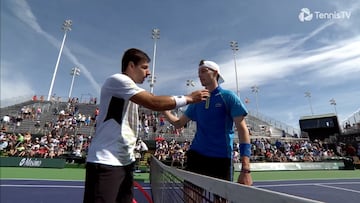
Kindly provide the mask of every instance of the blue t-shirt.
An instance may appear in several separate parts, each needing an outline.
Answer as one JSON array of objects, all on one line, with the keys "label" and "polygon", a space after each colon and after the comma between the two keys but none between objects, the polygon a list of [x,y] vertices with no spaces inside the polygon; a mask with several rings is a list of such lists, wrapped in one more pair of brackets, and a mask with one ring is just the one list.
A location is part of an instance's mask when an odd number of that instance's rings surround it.
[{"label": "blue t-shirt", "polygon": [[233,117],[246,116],[248,112],[241,100],[234,92],[223,89],[219,86],[214,90],[212,91],[210,96],[207,101],[189,105],[185,112],[185,115],[192,120],[197,122],[195,123],[197,128],[195,136],[190,147],[190,149],[195,151],[205,156],[224,158],[231,158],[232,156],[234,133],[234,128]]}]

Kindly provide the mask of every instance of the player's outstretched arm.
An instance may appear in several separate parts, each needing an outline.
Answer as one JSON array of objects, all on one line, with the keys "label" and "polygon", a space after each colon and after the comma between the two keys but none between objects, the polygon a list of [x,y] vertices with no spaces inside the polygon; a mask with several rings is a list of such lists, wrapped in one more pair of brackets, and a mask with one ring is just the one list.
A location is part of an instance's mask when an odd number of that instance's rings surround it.
[{"label": "player's outstretched arm", "polygon": [[130,98],[131,101],[140,105],[146,108],[156,111],[160,111],[169,110],[187,105],[187,104],[196,103],[205,100],[209,95],[209,94],[208,90],[204,89],[203,90],[199,90],[195,91],[188,95],[174,96],[156,96],[146,91],[143,91],[135,95]]}]

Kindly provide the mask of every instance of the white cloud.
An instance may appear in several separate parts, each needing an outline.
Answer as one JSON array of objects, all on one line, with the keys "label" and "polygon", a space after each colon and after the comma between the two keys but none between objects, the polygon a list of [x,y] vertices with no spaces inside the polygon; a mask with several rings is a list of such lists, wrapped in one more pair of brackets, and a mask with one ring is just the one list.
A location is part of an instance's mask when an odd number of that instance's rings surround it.
[{"label": "white cloud", "polygon": [[3,102],[5,102],[8,100],[17,99],[18,97],[29,96],[33,95],[35,91],[32,89],[31,84],[28,77],[27,77],[20,72],[15,73],[12,71],[8,71],[16,69],[11,64],[6,62],[7,61],[1,61],[1,102],[2,102],[1,106],[3,106]]},{"label": "white cloud", "polygon": [[[247,88],[255,84],[260,84],[265,83],[276,78],[284,78],[290,75],[297,74],[298,71],[312,71],[312,75],[320,80],[340,76],[346,77],[360,71],[360,66],[358,66],[360,58],[360,37],[355,37],[341,41],[333,42],[333,45],[325,45],[309,50],[304,50],[300,47],[294,50],[291,44],[301,44],[297,41],[303,43],[303,39],[297,40],[294,35],[287,37],[274,37],[270,39],[262,40],[242,48],[243,52],[239,52],[239,56],[237,60],[238,75],[242,78],[242,86]],[[230,81],[234,81],[234,61],[230,59],[225,63],[221,65],[223,74]],[[233,84],[223,84],[233,86]]]},{"label": "white cloud", "polygon": [[[29,6],[26,1],[18,0],[20,1],[14,1],[13,4],[12,8],[14,13],[19,19],[46,38],[49,42],[57,48],[58,48],[59,42],[59,41],[49,34],[42,30],[41,26],[38,23],[36,18],[33,14],[30,7]],[[100,86],[91,73],[86,67],[86,66],[82,64],[72,52],[65,45],[63,50],[63,54],[67,56],[73,63],[77,65],[93,87],[97,95],[100,93]]]},{"label": "white cloud", "polygon": [[12,9],[14,14],[22,21],[33,29],[37,32],[39,33],[43,33],[43,31],[38,23],[36,18],[31,11],[30,7],[25,0],[19,0],[15,1],[11,1],[11,9]]}]

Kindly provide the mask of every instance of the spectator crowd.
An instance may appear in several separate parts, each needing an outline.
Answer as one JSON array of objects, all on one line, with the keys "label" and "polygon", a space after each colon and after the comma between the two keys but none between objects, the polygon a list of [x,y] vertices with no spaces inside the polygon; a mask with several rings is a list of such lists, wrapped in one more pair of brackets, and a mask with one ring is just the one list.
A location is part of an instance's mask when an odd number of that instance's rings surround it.
[{"label": "spectator crowd", "polygon": [[[335,145],[331,145],[315,139],[313,142],[307,140],[293,141],[285,141],[277,140],[273,144],[270,139],[261,138],[252,140],[252,151],[251,162],[319,162],[337,157],[352,157],[356,156],[360,157],[360,144],[356,149],[353,145],[341,143]],[[156,149],[154,154],[156,158],[172,166],[177,166],[184,167],[184,163],[186,162],[186,152],[188,149],[191,142],[187,141],[180,143],[175,140],[168,141],[164,139],[158,139],[156,142]],[[238,151],[239,147],[239,143],[234,143],[233,152],[233,163],[239,163],[240,155]]]},{"label": "spectator crowd", "polygon": [[80,134],[75,135],[71,135],[66,133],[62,136],[58,135],[52,135],[51,133],[38,137],[34,137],[28,132],[23,134],[7,133],[1,132],[0,137],[0,151],[2,155],[22,157],[45,158],[67,158],[65,159],[74,158],[71,160],[75,160],[75,158],[82,158],[86,156],[86,152],[88,147],[90,143],[90,137]]},{"label": "spectator crowd", "polygon": [[[35,123],[35,127],[42,128],[44,133],[33,135],[29,132],[21,133],[11,133],[3,126],[13,125],[20,126],[23,120],[39,120],[43,114],[44,110],[41,106],[36,108],[28,106],[21,107],[17,116],[12,116],[6,115],[1,119],[2,127],[0,137],[0,151],[1,155],[25,157],[52,158],[66,158],[70,157],[82,159],[86,157],[87,149],[91,142],[91,134],[77,133],[77,129],[83,126],[96,127],[96,117],[99,113],[99,109],[95,107],[91,115],[80,112],[78,106],[78,99],[69,99],[65,108],[61,109],[55,108],[53,112],[53,119],[47,121],[41,126],[40,121]],[[360,144],[357,148],[350,144],[339,143],[331,145],[322,141],[318,140],[313,141],[297,139],[286,141],[280,139],[276,140],[252,136],[252,151],[251,162],[258,162],[262,161],[271,162],[315,162],[334,157],[347,157],[360,156]],[[145,111],[140,114],[139,137],[135,152],[137,160],[143,158],[145,152],[152,152],[156,158],[172,166],[183,167],[186,162],[186,152],[192,142],[187,140],[179,142],[175,139],[165,139],[166,135],[172,134],[178,136],[182,136],[183,130],[177,131],[171,125],[165,121],[163,116],[153,112],[147,112]],[[156,148],[150,151],[142,140],[148,140],[150,134],[156,134]],[[234,142],[234,148],[233,152],[234,162],[239,162],[238,144]],[[96,99],[93,99],[91,104],[96,104]]]}]

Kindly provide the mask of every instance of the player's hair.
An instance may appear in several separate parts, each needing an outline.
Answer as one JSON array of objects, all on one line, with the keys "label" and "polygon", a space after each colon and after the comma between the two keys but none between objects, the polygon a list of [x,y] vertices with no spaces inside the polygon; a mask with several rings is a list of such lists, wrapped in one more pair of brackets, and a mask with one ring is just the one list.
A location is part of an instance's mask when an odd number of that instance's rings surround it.
[{"label": "player's hair", "polygon": [[122,72],[125,72],[127,67],[129,63],[129,62],[133,62],[136,65],[141,62],[150,62],[151,60],[149,56],[146,53],[139,49],[133,48],[131,48],[126,51],[125,52],[122,58]]},{"label": "player's hair", "polygon": [[199,63],[199,66],[203,65],[205,60],[202,59]]}]

